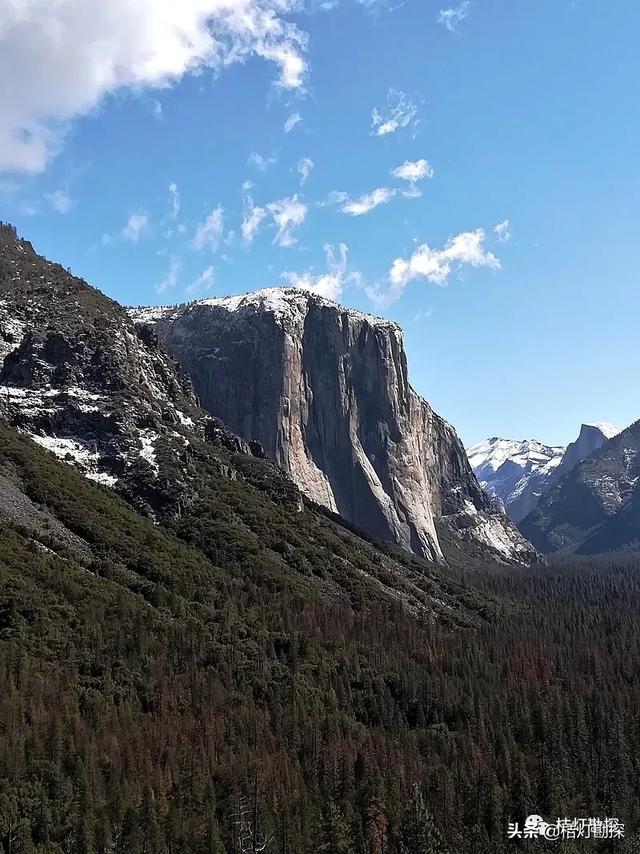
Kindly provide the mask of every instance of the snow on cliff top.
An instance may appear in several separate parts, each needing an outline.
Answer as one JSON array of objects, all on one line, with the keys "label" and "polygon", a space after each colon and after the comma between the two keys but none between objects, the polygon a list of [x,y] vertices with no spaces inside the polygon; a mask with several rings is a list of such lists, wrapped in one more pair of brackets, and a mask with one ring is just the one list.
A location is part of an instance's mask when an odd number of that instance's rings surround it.
[{"label": "snow on cliff top", "polygon": [[232,312],[248,307],[253,307],[270,312],[279,317],[295,319],[305,315],[310,305],[329,307],[353,317],[367,322],[372,325],[400,328],[398,324],[391,320],[362,312],[356,309],[344,306],[310,291],[298,288],[272,287],[237,295],[203,299],[177,306],[154,306],[130,308],[128,312],[135,322],[152,323],[198,306],[211,306],[220,307]]},{"label": "snow on cliff top", "polygon": [[609,440],[620,433],[621,429],[608,422],[598,421],[596,422],[587,422],[582,426],[596,428]]}]

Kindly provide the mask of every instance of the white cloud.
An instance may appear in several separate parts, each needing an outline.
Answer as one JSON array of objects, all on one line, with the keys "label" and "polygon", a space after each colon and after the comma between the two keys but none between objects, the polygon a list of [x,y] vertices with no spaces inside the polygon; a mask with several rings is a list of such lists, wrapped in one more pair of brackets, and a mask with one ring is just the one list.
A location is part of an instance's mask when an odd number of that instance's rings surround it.
[{"label": "white cloud", "polygon": [[442,250],[433,250],[426,244],[420,245],[408,259],[398,258],[394,261],[389,274],[389,289],[386,293],[387,302],[392,302],[399,297],[408,283],[414,279],[422,277],[435,284],[444,286],[453,270],[468,266],[476,268],[485,267],[492,269],[500,269],[500,261],[494,254],[484,248],[485,232],[483,228],[474,231],[462,233],[450,239]]},{"label": "white cloud", "polygon": [[471,5],[470,0],[463,0],[458,6],[445,9],[441,9],[437,18],[437,22],[444,25],[449,31],[453,32],[461,21],[462,21],[468,16]]},{"label": "white cloud", "polygon": [[208,68],[219,70],[255,55],[278,66],[278,86],[296,90],[304,85],[307,36],[285,17],[299,8],[298,0],[183,0],[179,4],[170,0],[111,0],[104,2],[81,0],[0,0],[0,79],[12,82],[0,89],[0,170],[42,171],[62,143],[69,121],[90,111],[107,95],[125,87],[136,91],[170,86],[184,76]]},{"label": "white cloud", "polygon": [[249,244],[252,242],[267,214],[266,208],[254,206],[252,200],[248,198],[249,209],[244,218],[241,227],[244,244]]},{"label": "white cloud", "polygon": [[132,242],[137,242],[149,229],[149,219],[146,213],[140,212],[136,212],[131,215],[122,231],[122,237]]},{"label": "white cloud", "polygon": [[297,170],[300,176],[300,180],[301,186],[305,184],[309,176],[315,165],[312,159],[308,157],[304,157],[298,161]]},{"label": "white cloud", "polygon": [[282,274],[283,279],[291,286],[301,288],[335,301],[339,301],[346,286],[353,283],[360,283],[361,274],[357,272],[348,272],[347,267],[348,248],[344,243],[340,243],[336,251],[335,247],[327,244],[324,248],[326,256],[327,272],[319,274],[315,274],[311,271],[299,273],[289,271]]},{"label": "white cloud", "polygon": [[175,287],[179,280],[182,268],[182,264],[181,259],[176,256],[171,256],[168,270],[163,280],[155,286],[156,293],[160,294]]},{"label": "white cloud", "polygon": [[409,184],[408,188],[402,191],[402,196],[406,198],[420,198],[423,194],[421,189],[415,184]]},{"label": "white cloud", "polygon": [[335,206],[343,204],[349,200],[348,192],[340,191],[331,191],[327,196],[325,200],[317,203],[319,207]]},{"label": "white cloud", "polygon": [[507,242],[511,239],[510,226],[510,221],[506,219],[495,226],[493,230],[497,237],[498,242]]},{"label": "white cloud", "polygon": [[396,190],[387,188],[377,188],[372,192],[354,200],[349,200],[344,203],[342,208],[342,212],[355,216],[360,216],[368,213],[379,205],[387,203],[396,195]]},{"label": "white cloud", "polygon": [[302,116],[297,112],[290,115],[286,120],[284,124],[284,130],[287,134],[291,132],[298,124],[302,122]]},{"label": "white cloud", "polygon": [[213,266],[208,266],[186,289],[186,293],[190,295],[206,293],[213,286],[215,271]]},{"label": "white cloud", "polygon": [[170,199],[170,217],[172,220],[176,220],[179,214],[181,201],[179,192],[176,183],[172,182],[168,188]]},{"label": "white cloud", "polygon": [[252,152],[247,161],[249,165],[253,166],[262,172],[266,172],[268,168],[277,162],[277,157],[273,155],[266,157],[256,152]]},{"label": "white cloud", "polygon": [[271,213],[277,228],[277,232],[273,242],[282,247],[288,247],[296,243],[296,239],[293,232],[302,225],[306,217],[308,209],[306,205],[298,200],[298,196],[294,195],[271,203],[267,205],[267,210]]},{"label": "white cloud", "polygon": [[59,213],[64,214],[68,213],[71,209],[73,205],[73,202],[69,195],[64,191],[58,190],[46,196],[46,200],[52,209]]},{"label": "white cloud", "polygon": [[432,178],[434,173],[432,168],[426,159],[421,159],[416,161],[406,161],[400,166],[392,170],[391,174],[395,177],[413,184],[426,178]]},{"label": "white cloud", "polygon": [[193,248],[197,250],[201,250],[205,248],[209,248],[215,251],[217,249],[223,234],[224,222],[224,209],[220,205],[213,209],[203,222],[198,225],[192,243]]},{"label": "white cloud", "polygon": [[411,126],[415,127],[418,123],[418,107],[404,92],[394,89],[390,89],[387,94],[387,104],[383,111],[374,108],[371,117],[372,134],[382,137],[394,133],[399,130]]}]

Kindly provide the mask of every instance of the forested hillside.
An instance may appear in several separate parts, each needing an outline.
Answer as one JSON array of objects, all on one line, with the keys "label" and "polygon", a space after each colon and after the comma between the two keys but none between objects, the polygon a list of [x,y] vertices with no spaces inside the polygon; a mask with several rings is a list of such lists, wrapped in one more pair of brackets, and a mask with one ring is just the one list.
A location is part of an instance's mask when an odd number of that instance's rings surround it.
[{"label": "forested hillside", "polygon": [[[216,513],[191,514],[162,529],[135,513],[127,504],[5,427],[0,432],[3,524],[0,533],[0,837],[4,853],[200,852],[230,854],[238,850],[238,823],[267,852],[389,854],[404,852],[499,852],[507,849],[506,822],[536,811],[547,816],[617,816],[631,827],[640,819],[640,676],[638,672],[640,576],[632,563],[512,570],[460,564],[458,581],[438,580],[442,607],[418,609],[415,587],[410,598],[380,593],[385,559],[397,560],[309,507],[300,511],[295,531],[258,488],[220,479],[206,501],[218,501]],[[417,575],[419,564],[405,555],[408,578]],[[259,547],[258,529],[271,548]],[[438,581],[425,575],[424,589]],[[309,564],[293,566],[306,553]]]}]

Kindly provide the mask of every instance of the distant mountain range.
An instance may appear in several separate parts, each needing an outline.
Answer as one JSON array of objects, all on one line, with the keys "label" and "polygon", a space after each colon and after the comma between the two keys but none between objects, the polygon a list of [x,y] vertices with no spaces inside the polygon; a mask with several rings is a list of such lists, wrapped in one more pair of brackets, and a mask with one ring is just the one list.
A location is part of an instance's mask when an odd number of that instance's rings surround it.
[{"label": "distant mountain range", "polygon": [[533,439],[521,441],[494,437],[472,446],[467,451],[470,463],[481,485],[491,496],[500,500],[510,518],[518,524],[537,506],[539,499],[580,461],[595,451],[605,442],[619,432],[618,428],[606,422],[596,422],[582,425],[577,439],[568,446],[550,446]]},{"label": "distant mountain range", "polygon": [[503,504],[507,512],[530,542],[544,553],[556,552],[586,554],[599,554],[617,550],[637,550],[640,546],[640,421],[621,431],[605,421],[582,425],[577,439],[565,448],[545,445],[534,440],[516,441],[494,437],[468,449],[470,462],[481,484],[490,495]]},{"label": "distant mountain range", "polygon": [[535,440],[520,441],[493,437],[471,447],[467,451],[470,463],[482,487],[493,497],[501,502],[510,518],[517,523],[534,508],[552,473],[561,463],[565,447],[545,445]]},{"label": "distant mountain range", "polygon": [[581,554],[597,554],[618,550],[637,550],[640,546],[640,420],[611,438],[575,465],[558,481],[556,485],[542,496],[537,506],[520,524],[520,528],[527,538],[544,552],[560,551]]}]

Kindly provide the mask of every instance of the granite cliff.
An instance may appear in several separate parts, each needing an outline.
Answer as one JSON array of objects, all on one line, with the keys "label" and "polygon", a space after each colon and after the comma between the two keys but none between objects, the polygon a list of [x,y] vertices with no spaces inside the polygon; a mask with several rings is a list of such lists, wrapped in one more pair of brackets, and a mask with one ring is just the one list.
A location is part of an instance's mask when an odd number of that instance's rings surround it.
[{"label": "granite cliff", "polygon": [[202,406],[245,439],[256,440],[310,499],[333,510],[361,528],[434,561],[443,558],[435,521],[443,520],[462,541],[484,544],[504,560],[526,561],[535,556],[533,550],[479,486],[457,434],[410,386],[402,332],[396,323],[345,308],[307,291],[275,288],[236,297],[205,300],[179,307],[131,309],[130,313],[136,324],[150,326],[193,381]]}]

